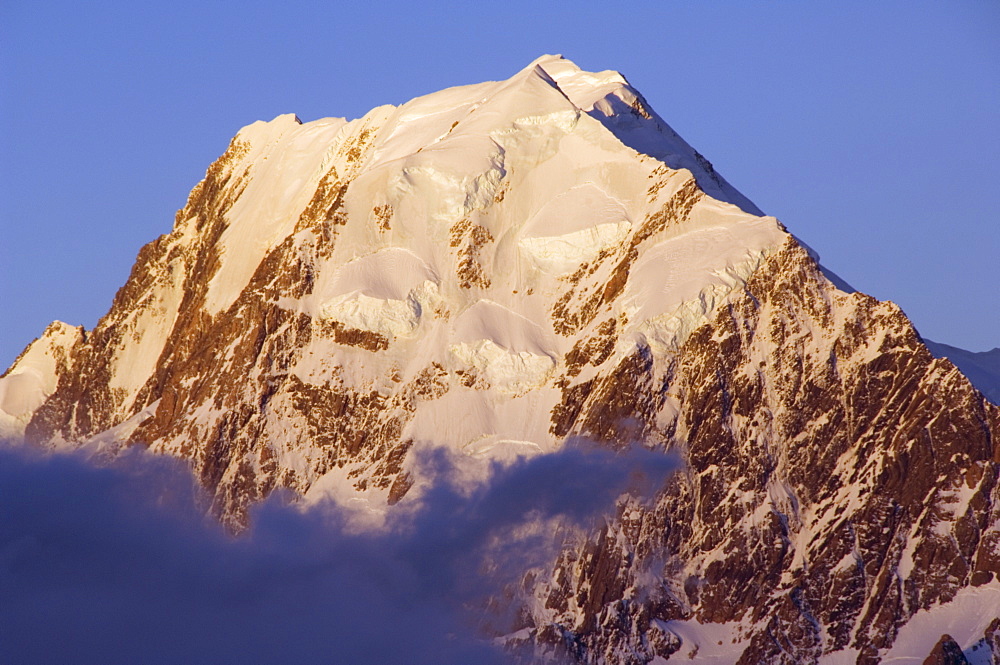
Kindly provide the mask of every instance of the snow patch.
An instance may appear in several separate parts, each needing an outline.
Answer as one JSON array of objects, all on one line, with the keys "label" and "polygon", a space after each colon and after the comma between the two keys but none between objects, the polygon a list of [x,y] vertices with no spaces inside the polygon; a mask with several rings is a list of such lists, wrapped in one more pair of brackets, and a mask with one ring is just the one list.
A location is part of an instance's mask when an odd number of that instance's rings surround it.
[{"label": "snow patch", "polygon": [[716,285],[705,289],[695,298],[682,302],[671,312],[644,321],[634,328],[641,340],[657,355],[662,355],[678,349],[692,332],[706,321],[709,315],[724,298],[734,290],[735,284],[728,288],[724,285]]},{"label": "snow patch", "polygon": [[[78,447],[95,456],[107,455],[112,456],[124,445],[137,427],[145,421],[154,416],[161,400],[158,399],[118,425],[102,432],[92,437]],[[70,444],[67,449],[77,448],[77,444]]]},{"label": "snow patch", "polygon": [[400,247],[388,247],[351,261],[338,270],[333,276],[328,286],[322,282],[317,288],[317,292],[331,296],[358,292],[377,299],[401,300],[407,298],[412,291],[427,281],[438,282],[437,275],[426,262],[410,250]]},{"label": "snow patch", "polygon": [[390,184],[390,189],[395,197],[407,196],[409,205],[422,208],[428,218],[440,224],[451,224],[464,218],[475,210],[480,210],[492,204],[505,173],[503,149],[489,137],[479,135],[459,136],[440,142],[406,158],[394,180]]},{"label": "snow patch", "polygon": [[421,309],[415,298],[403,300],[373,298],[362,293],[351,293],[322,304],[319,314],[320,318],[339,322],[350,328],[374,332],[390,338],[400,337],[410,334],[419,324]]},{"label": "snow patch", "polygon": [[628,235],[631,225],[627,212],[621,203],[593,184],[587,183],[556,196],[543,205],[525,225],[519,245],[532,261],[543,271],[559,274],[573,270],[582,263],[596,258],[602,250],[619,245]]},{"label": "snow patch", "polygon": [[601,224],[573,233],[552,237],[523,238],[519,244],[532,262],[541,270],[554,274],[562,274],[574,271],[580,264],[594,259],[604,250],[618,245],[628,236],[631,226],[628,222]]},{"label": "snow patch", "polygon": [[745,646],[740,635],[741,624],[737,622],[703,624],[695,620],[685,620],[663,621],[654,619],[653,621],[663,630],[679,637],[682,642],[680,650],[670,656],[670,662],[676,661],[696,663],[708,665],[730,665],[738,660]]},{"label": "snow patch", "polygon": [[[250,146],[238,164],[230,165],[236,177],[227,187],[246,186],[226,214],[228,224],[221,236],[218,249],[221,255],[219,269],[210,282],[204,306],[208,313],[215,314],[228,308],[243,290],[266,255],[292,232],[301,212],[306,208],[326,170],[327,148],[358,122],[347,124],[341,119],[328,119],[302,124],[289,113],[268,123],[258,122],[242,129],[237,136]],[[384,115],[386,110],[379,108],[369,113],[366,118]]]},{"label": "snow patch", "polygon": [[557,356],[556,345],[551,333],[546,332],[542,327],[533,321],[494,301],[484,299],[476,302],[458,317],[454,325],[453,339],[457,342],[472,342],[482,339],[490,340],[500,347],[516,353],[524,351],[534,355]]},{"label": "snow patch", "polygon": [[314,481],[303,497],[301,505],[305,509],[326,503],[337,505],[339,514],[347,518],[347,523],[351,532],[358,533],[375,530],[384,526],[388,507],[386,500],[389,490],[378,490],[370,487],[362,491],[354,487],[356,480],[351,477],[350,473],[356,469],[355,465],[346,465],[342,467],[335,466]]},{"label": "snow patch", "polygon": [[917,612],[906,624],[901,627],[892,648],[882,656],[882,663],[889,665],[921,665],[942,634],[949,634],[963,650],[969,650],[981,640],[987,627],[995,618],[1000,617],[1000,582],[994,581],[979,587],[967,587],[960,589],[952,601]]},{"label": "snow patch", "polygon": [[489,339],[483,339],[473,343],[462,343],[449,346],[450,353],[462,364],[484,378],[490,386],[502,392],[512,394],[520,394],[532,388],[540,387],[547,381],[555,367],[555,362],[552,357],[545,355],[536,355],[526,351],[515,352],[504,348]]},{"label": "snow patch", "polygon": [[150,288],[149,297],[142,300],[143,305],[117,324],[124,329],[128,342],[118,348],[113,360],[113,368],[108,384],[110,388],[119,390],[123,397],[122,410],[128,410],[132,405],[132,400],[156,369],[156,365],[176,322],[184,295],[185,272],[181,259],[176,259],[166,266],[157,266],[153,269],[159,271],[155,290]]},{"label": "snow patch", "polygon": [[437,284],[437,276],[427,263],[411,251],[398,247],[390,247],[359,258],[347,264],[328,279],[317,285],[315,299],[320,301],[315,313],[320,319],[337,321],[350,328],[374,332],[392,338],[410,335],[419,324],[425,310],[433,311],[441,299]]},{"label": "snow patch", "polygon": [[519,459],[534,456],[544,452],[541,446],[531,441],[516,440],[503,438],[492,435],[487,435],[467,444],[462,451],[473,457],[480,458],[485,458],[503,463],[511,463]]},{"label": "snow patch", "polygon": [[856,665],[860,651],[855,648],[846,648],[836,652],[819,656],[818,665]]}]

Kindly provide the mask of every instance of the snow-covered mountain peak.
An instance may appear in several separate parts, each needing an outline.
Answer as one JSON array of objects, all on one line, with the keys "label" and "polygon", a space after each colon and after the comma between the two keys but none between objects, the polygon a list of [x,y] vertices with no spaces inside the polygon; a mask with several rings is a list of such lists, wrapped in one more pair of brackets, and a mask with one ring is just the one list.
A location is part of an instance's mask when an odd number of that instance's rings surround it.
[{"label": "snow-covered mountain peak", "polygon": [[621,73],[611,70],[594,73],[583,71],[573,62],[561,56],[544,56],[535,61],[568,98],[583,111],[590,112],[598,101],[624,87],[630,87],[627,81]]},{"label": "snow-covered mountain peak", "polygon": [[[420,450],[434,449],[480,480],[499,464],[561,450],[580,436],[618,450],[635,444],[682,454],[686,465],[649,506],[625,503],[600,532],[527,580],[506,640],[568,650],[583,663],[661,662],[675,652],[747,663],[817,662],[828,654],[874,665],[893,645],[899,627],[918,612],[996,587],[1000,568],[1000,505],[996,453],[1000,415],[947,360],[934,360],[897,306],[837,288],[802,244],[725,182],[616,71],[588,73],[558,56],[544,56],[507,80],[450,88],[350,120],[331,118],[302,123],[293,114],[245,126],[195,187],[172,232],[145,246],[110,311],[91,332],[53,324],[0,379],[0,434],[111,453],[131,443],[188,460],[210,492],[218,515],[238,524],[252,503],[283,487],[313,501],[328,497],[381,515],[399,501],[416,502],[429,480]],[[1000,622],[979,632],[1000,636]]]},{"label": "snow-covered mountain peak", "polygon": [[[767,257],[788,239],[774,219],[756,216],[706,195],[720,187],[687,144],[668,131],[618,72],[589,73],[560,56],[543,56],[507,80],[449,88],[397,106],[380,106],[354,121],[332,118],[303,123],[292,113],[244,127],[194,192],[173,233],[161,239],[132,295],[142,307],[104,318],[97,331],[122,327],[130,340],[108,356],[108,384],[118,408],[128,412],[148,406],[152,375],[183,347],[173,340],[181,327],[228,320],[269,282],[285,284],[265,301],[310,323],[310,333],[287,369],[308,382],[336,381],[352,390],[371,390],[388,371],[409,382],[436,367],[459,392],[470,390],[487,396],[479,416],[458,427],[429,403],[402,430],[409,441],[432,440],[460,448],[483,437],[533,442],[550,450],[561,437],[552,426],[549,402],[561,391],[559,374],[578,361],[581,349],[603,335],[602,363],[626,357],[641,345],[674,350]],[[240,340],[232,338],[218,352],[231,358]],[[220,416],[215,410],[201,410],[204,425]],[[691,167],[677,168],[660,154],[675,157]],[[633,150],[636,135],[646,141],[644,153]],[[276,443],[288,439],[289,432],[272,434]]]}]

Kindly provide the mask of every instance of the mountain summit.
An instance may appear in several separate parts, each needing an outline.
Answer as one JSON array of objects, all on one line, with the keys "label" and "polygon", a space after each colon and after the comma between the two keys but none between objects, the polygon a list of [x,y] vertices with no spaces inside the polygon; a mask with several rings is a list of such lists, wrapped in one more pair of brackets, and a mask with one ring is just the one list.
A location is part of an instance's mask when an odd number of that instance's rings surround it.
[{"label": "mountain summit", "polygon": [[326,119],[303,123],[290,114],[243,128],[193,191],[170,232],[142,248],[129,279],[93,331],[53,323],[0,379],[0,432],[54,448],[89,447],[106,455],[133,444],[187,460],[211,493],[217,515],[238,526],[250,505],[283,487],[311,501],[330,496],[351,500],[376,516],[402,501],[416,501],[429,482],[415,462],[419,452],[444,448],[478,468],[555,451],[577,436],[617,450],[634,444],[681,455],[685,465],[647,506],[622,500],[618,514],[587,542],[567,549],[549,568],[526,575],[520,617],[498,639],[549,656],[591,663],[650,663],[668,659],[752,663],[858,662],[927,657],[946,631],[957,647],[1000,653],[1000,510],[996,443],[1000,414],[948,360],[934,358],[896,305],[837,289],[800,242],[738,192],[664,122],[618,72],[587,73],[561,57],[544,56],[506,81],[451,88],[397,106],[378,107],[358,120]]}]

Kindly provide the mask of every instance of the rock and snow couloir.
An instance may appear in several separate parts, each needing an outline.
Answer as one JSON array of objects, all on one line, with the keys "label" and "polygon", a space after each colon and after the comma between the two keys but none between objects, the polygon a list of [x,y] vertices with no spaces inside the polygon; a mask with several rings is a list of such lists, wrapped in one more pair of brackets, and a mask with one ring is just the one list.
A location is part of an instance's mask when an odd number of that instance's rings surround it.
[{"label": "rock and snow couloir", "polygon": [[[506,81],[451,88],[357,118],[302,122],[290,114],[243,128],[193,192],[170,233],[145,246],[110,311],[91,332],[53,323],[0,380],[0,432],[55,447],[91,446],[107,451],[135,443],[189,460],[225,518],[239,522],[250,504],[283,486],[311,499],[332,495],[360,500],[374,512],[418,496],[424,480],[413,463],[415,450],[443,446],[481,463],[556,450],[571,436],[585,436],[615,448],[633,443],[680,451],[687,464],[651,507],[627,505],[590,543],[568,550],[525,591],[523,625],[512,626],[506,639],[585,662],[649,662],[690,657],[707,662],[875,662],[914,647],[899,641],[911,619],[984,597],[987,612],[1000,613],[1000,544],[996,441],[1000,415],[949,362],[933,358],[897,307],[838,289],[778,220],[763,215],[660,119],[618,72],[585,73],[567,60],[546,55]],[[957,639],[1000,639],[1000,620]]]}]

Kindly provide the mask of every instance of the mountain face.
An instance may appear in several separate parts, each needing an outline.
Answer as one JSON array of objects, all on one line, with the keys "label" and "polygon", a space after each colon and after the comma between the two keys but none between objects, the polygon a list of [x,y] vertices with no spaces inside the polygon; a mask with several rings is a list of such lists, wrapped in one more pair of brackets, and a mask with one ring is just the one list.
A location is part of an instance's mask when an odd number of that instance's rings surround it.
[{"label": "mountain face", "polygon": [[980,352],[973,352],[925,339],[924,343],[936,357],[947,358],[953,362],[985,396],[995,404],[1000,404],[1000,348],[995,348],[990,351]]},{"label": "mountain face", "polygon": [[617,72],[585,73],[565,59],[546,56],[508,80],[449,89],[397,106],[378,107],[358,120],[326,119],[303,124],[291,114],[243,128],[191,194],[172,231],[144,247],[109,312],[91,332],[54,322],[0,379],[0,432],[53,448],[88,447],[104,455],[131,444],[186,459],[212,494],[217,515],[237,526],[251,504],[284,487],[311,501],[332,495],[365,505],[374,515],[418,498],[428,481],[413,460],[417,451],[443,447],[482,465],[552,452],[577,436],[617,449],[635,445],[679,453],[685,464],[649,506],[621,500],[617,515],[585,543],[567,547],[550,567],[526,577],[517,620],[497,638],[513,647],[529,644],[536,655],[585,662],[874,663],[975,649],[980,662],[1000,662],[1000,507],[997,441],[1000,413],[947,359],[935,359],[897,306],[836,288],[807,250],[773,218],[764,216],[658,117]]}]

